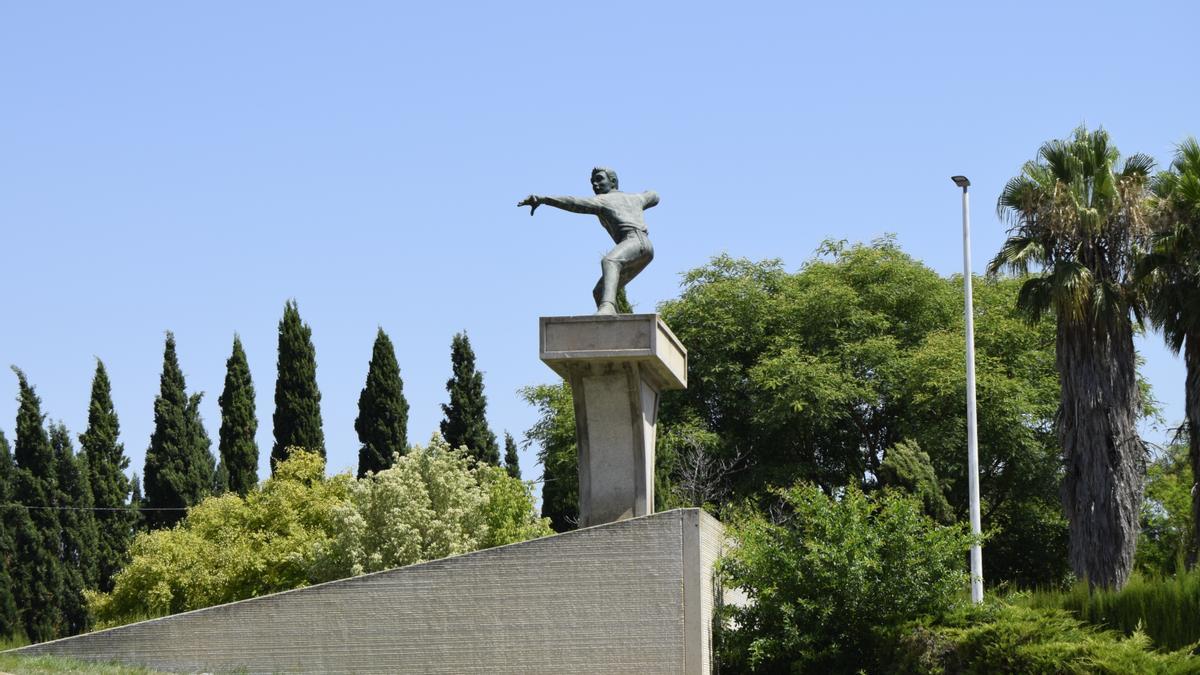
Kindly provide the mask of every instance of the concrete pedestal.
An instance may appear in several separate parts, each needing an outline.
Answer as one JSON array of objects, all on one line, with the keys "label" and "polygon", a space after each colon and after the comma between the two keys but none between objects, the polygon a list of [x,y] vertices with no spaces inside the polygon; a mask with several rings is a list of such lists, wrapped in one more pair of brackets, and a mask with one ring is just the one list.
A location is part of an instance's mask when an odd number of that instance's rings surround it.
[{"label": "concrete pedestal", "polygon": [[574,399],[579,465],[580,527],[586,527],[649,514],[654,510],[654,466],[657,414],[660,391],[686,388],[687,351],[656,313],[609,316],[541,317],[540,322],[540,359],[570,382]]}]

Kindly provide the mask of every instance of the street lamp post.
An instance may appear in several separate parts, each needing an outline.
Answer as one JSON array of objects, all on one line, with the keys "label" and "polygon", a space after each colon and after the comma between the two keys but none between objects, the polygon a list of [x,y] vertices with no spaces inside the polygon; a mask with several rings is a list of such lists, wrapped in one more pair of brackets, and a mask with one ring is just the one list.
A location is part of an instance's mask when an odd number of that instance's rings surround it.
[{"label": "street lamp post", "polygon": [[971,596],[973,602],[979,603],[983,601],[982,554],[979,539],[981,534],[976,406],[974,331],[970,245],[968,179],[964,176],[952,176],[953,182],[962,189],[963,248],[966,343],[966,379],[967,403],[969,506],[971,532],[977,538],[970,551],[971,573]]}]

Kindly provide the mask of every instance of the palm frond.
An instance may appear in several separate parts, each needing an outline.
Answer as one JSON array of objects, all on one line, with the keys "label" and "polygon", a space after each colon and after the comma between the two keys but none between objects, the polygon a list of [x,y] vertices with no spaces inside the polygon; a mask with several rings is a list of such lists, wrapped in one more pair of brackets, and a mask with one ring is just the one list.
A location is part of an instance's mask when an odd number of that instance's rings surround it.
[{"label": "palm frond", "polygon": [[1044,265],[1046,261],[1046,250],[1041,242],[1031,236],[1011,236],[1004,243],[1001,249],[989,264],[987,268],[988,274],[994,276],[1002,269],[1010,271],[1018,275],[1024,275],[1029,273],[1031,265]]},{"label": "palm frond", "polygon": [[1026,321],[1033,323],[1037,322],[1053,305],[1053,289],[1052,280],[1046,275],[1032,277],[1026,280],[1019,289],[1016,304],[1017,309],[1021,312]]},{"label": "palm frond", "polygon": [[1145,154],[1137,153],[1126,158],[1124,166],[1121,172],[1122,176],[1129,177],[1134,176],[1149,177],[1155,165],[1155,160],[1150,156]]},{"label": "palm frond", "polygon": [[1050,273],[1053,306],[1060,316],[1078,322],[1085,320],[1091,313],[1090,302],[1093,290],[1093,276],[1091,270],[1083,263],[1073,260],[1057,261]]}]

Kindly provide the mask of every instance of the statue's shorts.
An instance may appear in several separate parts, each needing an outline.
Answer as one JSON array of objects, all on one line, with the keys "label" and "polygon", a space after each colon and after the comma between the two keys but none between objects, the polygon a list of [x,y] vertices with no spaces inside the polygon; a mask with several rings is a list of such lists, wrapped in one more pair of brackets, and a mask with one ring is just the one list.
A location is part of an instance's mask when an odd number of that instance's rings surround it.
[{"label": "statue's shorts", "polygon": [[645,232],[637,229],[630,229],[625,231],[623,240],[604,256],[604,261],[614,262],[621,266],[620,281],[622,286],[635,276],[651,262],[654,254],[652,246]]}]

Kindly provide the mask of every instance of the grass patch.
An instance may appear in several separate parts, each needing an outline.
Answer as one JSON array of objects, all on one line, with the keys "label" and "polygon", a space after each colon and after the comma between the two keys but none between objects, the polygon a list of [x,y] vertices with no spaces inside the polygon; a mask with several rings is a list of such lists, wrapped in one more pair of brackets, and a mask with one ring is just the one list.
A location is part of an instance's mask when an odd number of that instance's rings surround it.
[{"label": "grass patch", "polygon": [[0,640],[0,672],[16,675],[54,673],[82,673],[96,675],[151,675],[160,672],[143,668],[126,666],[114,663],[96,663],[67,658],[47,656],[28,656],[6,653],[6,650],[14,649],[28,644],[28,640]]},{"label": "grass patch", "polygon": [[1067,591],[1037,591],[1012,595],[1009,599],[1012,603],[1036,609],[1065,609],[1082,621],[1130,635],[1139,630],[1147,635],[1157,647],[1173,650],[1181,649],[1200,641],[1200,568],[1167,578],[1144,577],[1136,573],[1121,591],[1098,589],[1089,591],[1086,583],[1078,583]]}]

